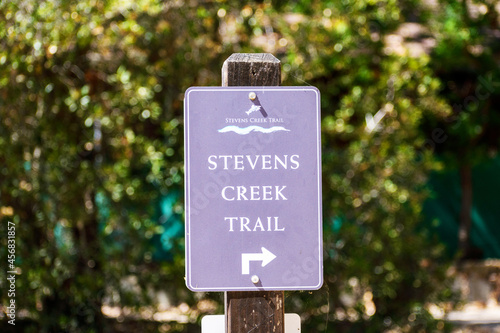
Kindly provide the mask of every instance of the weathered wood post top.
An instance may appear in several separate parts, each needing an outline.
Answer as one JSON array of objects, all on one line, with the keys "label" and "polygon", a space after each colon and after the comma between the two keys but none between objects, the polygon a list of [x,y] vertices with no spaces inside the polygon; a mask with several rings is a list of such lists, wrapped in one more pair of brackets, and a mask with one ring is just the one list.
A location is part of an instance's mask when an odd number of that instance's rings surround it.
[{"label": "weathered wood post top", "polygon": [[271,54],[265,53],[234,53],[224,63],[222,69],[222,86],[281,86],[281,64],[279,60]]}]

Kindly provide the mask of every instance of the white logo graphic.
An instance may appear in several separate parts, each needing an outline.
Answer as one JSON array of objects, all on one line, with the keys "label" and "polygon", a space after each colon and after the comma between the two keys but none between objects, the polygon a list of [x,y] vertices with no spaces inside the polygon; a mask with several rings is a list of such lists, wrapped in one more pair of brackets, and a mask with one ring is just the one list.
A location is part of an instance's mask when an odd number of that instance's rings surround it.
[{"label": "white logo graphic", "polygon": [[[258,132],[266,134],[282,131],[289,132],[290,130],[282,126],[273,126],[269,128],[265,128],[260,126],[254,125],[249,126],[245,127],[240,127],[233,125],[229,125],[218,130],[219,133],[225,133],[232,132],[241,135],[246,135],[253,132]],[[250,98],[254,103],[248,110],[244,111],[249,117],[253,113],[260,112],[264,118],[262,122],[267,122],[267,117],[268,117],[267,113],[261,105],[255,95]]]},{"label": "white logo graphic", "polygon": [[243,128],[234,125],[230,125],[218,130],[219,133],[223,133],[232,132],[236,133],[240,135],[246,135],[252,132],[259,132],[267,134],[279,131],[291,131],[281,126],[276,126],[269,128],[265,128],[258,126],[254,125]]}]

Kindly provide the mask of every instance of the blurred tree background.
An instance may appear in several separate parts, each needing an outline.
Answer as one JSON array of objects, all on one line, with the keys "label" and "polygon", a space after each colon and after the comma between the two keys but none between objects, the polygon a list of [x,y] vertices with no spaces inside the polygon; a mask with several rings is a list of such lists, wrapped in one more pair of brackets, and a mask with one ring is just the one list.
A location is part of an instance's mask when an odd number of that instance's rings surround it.
[{"label": "blurred tree background", "polygon": [[[325,285],[316,293],[287,293],[287,312],[300,313],[304,332],[424,332],[448,330],[444,322],[431,316],[432,307],[454,301],[448,268],[452,262],[431,227],[423,225],[422,207],[430,192],[427,181],[430,174],[450,167],[461,171],[460,255],[468,254],[472,193],[471,170],[477,162],[497,156],[499,140],[499,7],[496,1],[343,0],[339,1],[294,0],[234,1],[167,0],[51,1],[18,0],[0,2],[0,176],[1,262],[7,263],[7,221],[16,222],[16,265],[19,271],[16,282],[17,328],[25,332],[115,332],[126,331],[197,332],[201,314],[223,312],[220,294],[191,293],[184,285],[183,212],[183,93],[189,86],[218,86],[223,61],[234,52],[271,52],[282,61],[283,85],[315,85],[322,92],[322,111]],[[168,306],[183,309],[188,323],[155,319]],[[1,304],[7,304],[6,270],[0,270]],[[168,295],[166,304],[158,301],[159,293]],[[2,330],[11,329],[3,320]]]}]

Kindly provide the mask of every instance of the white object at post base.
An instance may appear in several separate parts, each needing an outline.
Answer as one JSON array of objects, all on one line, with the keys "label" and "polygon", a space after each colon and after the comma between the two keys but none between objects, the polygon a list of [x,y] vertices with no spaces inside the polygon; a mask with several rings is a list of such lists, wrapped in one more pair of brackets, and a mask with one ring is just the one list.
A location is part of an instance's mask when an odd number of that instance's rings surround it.
[{"label": "white object at post base", "polygon": [[[207,315],[202,318],[201,325],[201,333],[225,333],[225,315]],[[301,323],[300,316],[294,313],[285,314],[285,333],[301,333]]]}]

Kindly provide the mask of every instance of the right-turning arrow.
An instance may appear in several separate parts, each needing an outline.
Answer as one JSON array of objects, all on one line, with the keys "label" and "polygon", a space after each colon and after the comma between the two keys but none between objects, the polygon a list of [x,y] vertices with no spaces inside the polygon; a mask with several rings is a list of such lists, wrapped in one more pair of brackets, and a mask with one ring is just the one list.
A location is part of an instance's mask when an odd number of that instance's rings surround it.
[{"label": "right-turning arrow", "polygon": [[271,252],[263,247],[261,247],[262,252],[260,253],[242,253],[242,275],[246,275],[250,274],[250,261],[262,261],[262,265],[261,266],[263,267],[270,263],[270,262],[276,258],[276,255],[275,255]]}]

